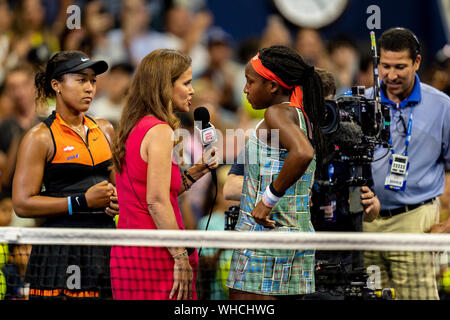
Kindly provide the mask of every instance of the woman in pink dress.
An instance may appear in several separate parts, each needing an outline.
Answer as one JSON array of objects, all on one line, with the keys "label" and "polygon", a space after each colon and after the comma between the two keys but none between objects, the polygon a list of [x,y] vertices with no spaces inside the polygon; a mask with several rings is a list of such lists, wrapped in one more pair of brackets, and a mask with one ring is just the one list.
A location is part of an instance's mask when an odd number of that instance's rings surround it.
[{"label": "woman in pink dress", "polygon": [[[177,199],[178,195],[190,188],[193,183],[205,174],[218,166],[218,159],[215,147],[203,154],[202,160],[181,174],[179,168],[172,155],[174,144],[173,135],[178,126],[178,120],[174,112],[188,112],[194,92],[192,85],[191,59],[179,51],[164,49],[160,49],[150,53],[142,60],[135,73],[119,125],[117,138],[113,148],[113,160],[116,171],[116,184],[120,209],[118,229],[184,229],[182,218]],[[114,246],[111,252],[111,280],[114,299],[154,299],[158,300],[175,299],[196,299],[195,281],[198,264],[198,256],[196,251],[178,247],[130,247]]]}]

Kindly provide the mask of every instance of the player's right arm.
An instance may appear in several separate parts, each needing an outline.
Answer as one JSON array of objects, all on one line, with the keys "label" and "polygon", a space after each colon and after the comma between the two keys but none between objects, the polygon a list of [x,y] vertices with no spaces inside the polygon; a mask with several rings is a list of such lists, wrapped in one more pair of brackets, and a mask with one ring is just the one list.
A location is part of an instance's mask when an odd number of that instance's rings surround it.
[{"label": "player's right arm", "polygon": [[[24,137],[20,145],[17,160],[15,172],[13,181],[12,196],[14,211],[19,217],[32,218],[44,217],[66,214],[68,211],[68,202],[66,197],[62,198],[43,196],[39,195],[41,188],[45,165],[50,159],[54,152],[54,148],[52,138],[50,132],[45,124],[41,123],[30,129]],[[108,181],[103,181],[87,190],[86,194],[86,198],[88,206],[93,208],[102,207],[106,207],[110,200],[109,188]]]}]

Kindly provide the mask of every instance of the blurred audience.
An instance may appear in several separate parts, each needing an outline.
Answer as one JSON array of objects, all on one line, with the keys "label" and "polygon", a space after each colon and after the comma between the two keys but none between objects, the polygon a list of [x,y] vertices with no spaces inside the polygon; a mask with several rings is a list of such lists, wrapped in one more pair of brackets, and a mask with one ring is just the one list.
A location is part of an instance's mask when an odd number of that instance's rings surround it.
[{"label": "blurred audience", "polygon": [[[148,52],[165,46],[166,44],[162,35],[150,29],[151,13],[149,8],[145,0],[130,0],[121,2],[121,9],[119,19],[119,26],[108,32],[109,49],[101,58],[105,59],[109,64],[113,64],[121,62],[131,62],[135,67],[139,62]],[[158,42],[162,43],[158,47]],[[95,58],[100,58],[99,55]]]},{"label": "blurred audience", "polygon": [[100,96],[95,98],[92,103],[89,111],[94,117],[103,118],[111,122],[116,129],[120,120],[122,109],[125,103],[125,99],[129,88],[134,69],[132,65],[128,63],[120,63],[112,66],[103,81],[104,83],[104,89]]},{"label": "blurred audience", "polygon": [[13,17],[13,13],[11,9],[7,0],[0,0],[0,84],[4,81],[5,68],[8,57],[10,51],[11,41],[11,34],[10,30],[12,23]]},{"label": "blurred audience", "polygon": [[5,93],[12,102],[12,110],[10,116],[0,123],[0,155],[6,160],[0,169],[1,173],[0,180],[0,187],[3,192],[10,193],[12,181],[16,160],[18,146],[24,133],[39,121],[35,101],[34,75],[34,71],[31,66],[23,64],[10,70],[6,76],[5,83]]},{"label": "blurred audience", "polygon": [[165,34],[169,39],[171,48],[179,50],[189,55],[192,59],[192,69],[194,78],[198,77],[207,67],[209,60],[207,49],[203,43],[206,31],[213,23],[213,16],[209,11],[203,10],[196,12],[194,12],[190,6],[179,1],[179,5],[177,2],[167,10],[165,24]]},{"label": "blurred audience", "polygon": [[4,120],[10,117],[13,112],[13,104],[12,100],[9,95],[5,92],[5,86],[1,86],[3,87],[0,87],[0,123]]},{"label": "blurred audience", "polygon": [[446,44],[443,48],[438,51],[429,69],[425,74],[424,82],[444,92],[448,95],[450,95],[450,44]]},{"label": "blurred audience", "polygon": [[265,28],[262,32],[260,43],[260,48],[268,47],[274,45],[279,45],[292,46],[292,41],[289,29],[285,25],[282,18],[277,15],[270,15],[267,19],[267,23]]},{"label": "blurred audience", "polygon": [[120,60],[124,60],[123,53],[120,49],[120,47],[116,47],[114,42],[110,41],[109,42],[108,33],[114,26],[114,20],[111,14],[106,9],[103,0],[94,0],[87,3],[84,9],[83,29],[86,31],[85,35],[91,43],[96,44],[92,48],[92,52],[86,52],[87,54],[91,53],[94,60],[100,59],[104,59],[110,64]]},{"label": "blurred audience", "polygon": [[331,100],[335,98],[336,92],[336,84],[335,86],[336,81],[334,76],[331,72],[324,69],[318,68],[316,68],[316,71],[320,77],[322,82],[323,89],[324,95],[324,99],[329,99]]},{"label": "blurred audience", "polygon": [[325,42],[322,37],[319,31],[315,29],[307,28],[301,28],[297,31],[295,43],[294,47],[297,51],[304,59],[307,63],[315,66],[321,68],[329,70],[331,69],[331,63],[326,49]]},{"label": "blurred audience", "polygon": [[220,98],[218,102],[223,108],[234,112],[238,109],[240,101],[236,98],[241,96],[242,88],[237,88],[236,84],[240,84],[243,75],[241,72],[242,68],[233,59],[233,39],[229,34],[219,27],[213,27],[206,32],[209,57],[209,64],[199,78],[211,82],[217,87]]},{"label": "blurred audience", "polygon": [[0,227],[4,227],[9,226],[11,225],[13,214],[13,210],[12,201],[10,197],[4,193],[0,192]]},{"label": "blurred audience", "polygon": [[360,53],[359,65],[359,69],[356,82],[355,85],[365,86],[367,88],[372,87],[374,83],[374,78],[373,80],[374,75],[373,66],[373,59],[371,53],[367,50],[363,50],[361,54]]},{"label": "blurred audience", "polygon": [[336,79],[337,95],[343,94],[350,89],[355,83],[359,67],[359,55],[356,46],[350,38],[344,35],[339,35],[330,40],[327,45],[327,49],[330,63],[330,67],[328,70],[332,72]]},{"label": "blurred audience", "polygon": [[8,58],[8,64],[13,65],[19,63],[20,61],[27,60],[27,56],[30,50],[42,46],[46,47],[49,52],[53,53],[60,50],[60,46],[59,39],[51,29],[46,26],[45,21],[45,8],[40,0],[19,0],[14,2],[14,18],[12,28],[13,33],[11,45],[12,49]]},{"label": "blurred audience", "polygon": [[5,295],[5,299],[12,300],[28,300],[29,294],[29,284],[24,282],[24,278],[32,246],[29,244],[8,244],[8,254],[7,261],[1,270],[5,278],[6,286]]}]

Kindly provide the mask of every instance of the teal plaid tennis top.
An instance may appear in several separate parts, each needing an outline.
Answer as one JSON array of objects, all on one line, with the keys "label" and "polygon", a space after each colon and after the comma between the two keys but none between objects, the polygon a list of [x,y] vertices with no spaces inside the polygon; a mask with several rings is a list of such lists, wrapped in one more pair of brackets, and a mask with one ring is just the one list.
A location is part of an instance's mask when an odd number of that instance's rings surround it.
[{"label": "teal plaid tennis top", "polygon": [[[302,177],[287,190],[285,194],[271,211],[270,219],[275,220],[275,229],[270,229],[256,223],[251,213],[254,208],[261,198],[267,186],[275,180],[280,172],[288,153],[286,149],[276,148],[269,146],[257,138],[256,131],[262,120],[256,127],[245,146],[244,182],[240,206],[240,213],[235,230],[245,232],[315,232],[310,217],[310,204],[309,197],[312,186],[316,164],[315,157],[311,162]],[[277,295],[290,295],[305,294],[314,292],[314,250],[296,250],[234,249],[227,282],[227,286],[234,289],[260,294]],[[305,118],[298,108],[300,128],[307,134]]]}]

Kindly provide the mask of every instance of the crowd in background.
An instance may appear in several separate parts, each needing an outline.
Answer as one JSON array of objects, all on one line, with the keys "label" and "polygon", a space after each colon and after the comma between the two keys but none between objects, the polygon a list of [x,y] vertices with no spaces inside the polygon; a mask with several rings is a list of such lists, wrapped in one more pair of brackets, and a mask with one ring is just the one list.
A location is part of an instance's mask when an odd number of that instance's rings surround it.
[{"label": "crowd in background", "polygon": [[[280,16],[270,16],[260,35],[237,42],[227,31],[215,25],[214,16],[204,6],[204,1],[94,0],[90,1],[56,0],[0,0],[0,226],[34,226],[40,223],[32,219],[20,219],[13,213],[11,199],[11,186],[18,146],[24,133],[52,111],[53,102],[49,101],[49,107],[40,105],[35,101],[34,74],[56,52],[62,50],[81,50],[95,60],[100,59],[107,61],[110,67],[108,72],[97,78],[97,94],[91,105],[89,112],[92,116],[104,118],[117,126],[130,82],[135,68],[142,58],[154,49],[169,48],[181,50],[192,57],[194,97],[192,103],[193,109],[199,106],[207,107],[211,116],[211,123],[224,134],[227,129],[251,129],[264,114],[251,108],[243,93],[245,83],[244,70],[245,65],[258,49],[276,44],[294,47],[311,65],[331,71],[336,78],[337,95],[343,94],[355,85],[373,86],[372,58],[368,45],[363,47],[349,35],[339,35],[327,40],[322,37],[320,30],[301,28],[292,33]],[[180,200],[186,228],[195,229],[205,225],[204,217],[209,211],[213,196],[209,191],[213,182],[208,174]],[[420,73],[422,81],[450,95],[450,46],[446,45]],[[223,199],[222,188],[229,167],[225,166],[219,170],[219,187],[217,200],[213,212],[220,217],[232,203]],[[66,23],[67,15],[66,8],[74,3],[81,8],[81,29],[68,29]],[[195,151],[202,147],[200,141],[193,136],[192,141],[184,141],[184,157],[188,158],[200,153]],[[448,217],[450,206],[450,190],[448,186],[442,198],[442,219]],[[236,144],[230,149],[227,141],[223,141],[224,159],[235,158],[240,150]],[[192,110],[186,115],[180,116],[182,127],[194,132]],[[189,159],[191,164],[199,159]]]}]

